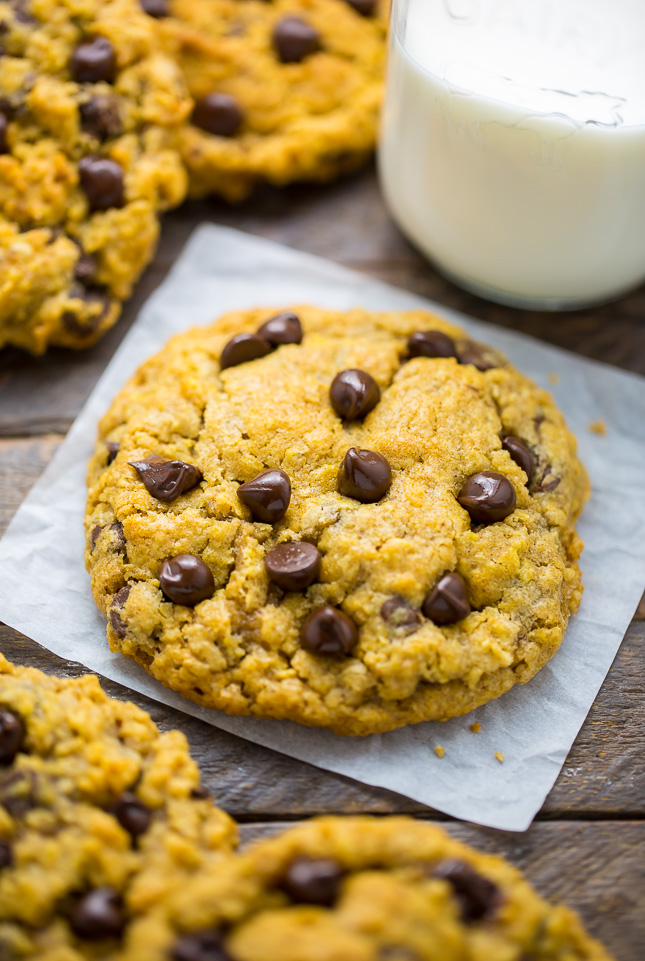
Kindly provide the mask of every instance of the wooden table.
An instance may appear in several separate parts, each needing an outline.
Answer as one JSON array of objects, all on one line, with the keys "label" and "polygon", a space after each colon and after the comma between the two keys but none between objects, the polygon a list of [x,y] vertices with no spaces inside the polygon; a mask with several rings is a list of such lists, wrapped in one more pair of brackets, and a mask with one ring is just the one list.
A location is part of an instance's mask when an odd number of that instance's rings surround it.
[{"label": "wooden table", "polygon": [[[168,217],[158,255],[116,328],[94,349],[79,354],[55,350],[39,360],[10,349],[0,354],[0,533],[57,448],[96,381],[151,291],[161,282],[195,225],[205,220],[230,225],[342,263],[488,321],[533,334],[553,344],[645,374],[645,287],[611,306],[564,315],[522,312],[489,304],[463,292],[442,278],[402,237],[386,213],[371,170],[323,191],[299,186],[283,192],[266,190],[244,205],[233,209],[214,201],[190,204]],[[505,855],[524,870],[544,895],[565,900],[579,910],[592,933],[603,939],[620,961],[642,961],[645,956],[645,755],[643,733],[645,721],[645,598],[629,629],[613,667],[551,793],[532,828],[524,834],[497,832],[448,821],[448,831],[479,846]],[[288,822],[320,813],[403,812],[438,821],[448,819],[408,799],[331,774],[239,739],[136,694],[131,698],[146,708],[162,728],[177,726],[186,732],[208,782],[224,808],[240,821],[244,838],[269,833]],[[64,676],[84,673],[80,665],[61,660],[5,626],[0,626],[0,649],[12,660]],[[115,683],[104,684],[109,692],[125,698],[130,693]]]}]

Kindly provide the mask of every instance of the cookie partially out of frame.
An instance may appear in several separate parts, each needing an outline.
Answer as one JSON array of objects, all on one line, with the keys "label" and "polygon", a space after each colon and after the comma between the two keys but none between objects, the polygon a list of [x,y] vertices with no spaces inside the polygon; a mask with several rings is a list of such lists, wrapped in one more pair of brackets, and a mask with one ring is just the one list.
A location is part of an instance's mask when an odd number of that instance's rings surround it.
[{"label": "cookie partially out of frame", "polygon": [[328,817],[311,821],[198,874],[178,895],[131,928],[123,961],[395,961],[611,961],[603,946],[586,934],[578,917],[567,908],[544,901],[517,870],[502,859],[474,851],[432,825],[406,818]]},{"label": "cookie partially out of frame", "polygon": [[153,256],[159,233],[159,213],[185,198],[187,175],[172,141],[174,132],[190,113],[192,104],[178,66],[161,50],[156,22],[142,11],[136,0],[0,0],[1,53],[0,60],[0,347],[10,343],[40,354],[51,344],[80,348],[93,344],[117,319],[121,304]]},{"label": "cookie partially out of frame", "polygon": [[86,558],[95,601],[107,618],[110,647],[133,659],[164,684],[200,704],[237,714],[289,719],[351,735],[386,731],[409,723],[458,716],[531,679],[558,649],[582,591],[578,559],[582,546],[573,526],[590,489],[572,437],[551,398],[494,351],[470,341],[462,331],[429,313],[338,312],[303,307],[271,319],[275,311],[258,309],[227,315],[212,326],[179,335],[139,369],[105,414],[89,472]]},{"label": "cookie partially out of frame", "polygon": [[174,889],[183,885],[198,868],[228,852],[235,845],[236,833],[232,820],[214,806],[201,786],[198,768],[189,755],[185,737],[177,731],[160,733],[148,715],[136,706],[107,697],[91,674],[74,680],[49,677],[36,670],[11,666],[0,654],[0,958],[4,961],[72,961],[120,959],[122,942],[131,923]]},{"label": "cookie partially out of frame", "polygon": [[218,193],[235,202],[248,194],[257,180],[282,185],[295,180],[326,180],[359,167],[372,153],[376,139],[381,100],[386,49],[388,0],[215,0],[146,0],[145,7],[171,15],[159,20],[169,49],[180,63],[196,103],[191,122],[181,134],[181,152],[190,174],[192,195]]}]

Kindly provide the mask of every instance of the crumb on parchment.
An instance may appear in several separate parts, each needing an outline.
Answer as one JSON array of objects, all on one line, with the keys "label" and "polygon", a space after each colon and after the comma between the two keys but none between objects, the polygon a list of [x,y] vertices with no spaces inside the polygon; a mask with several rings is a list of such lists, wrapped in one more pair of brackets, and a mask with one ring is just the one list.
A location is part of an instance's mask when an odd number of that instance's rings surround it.
[{"label": "crumb on parchment", "polygon": [[548,375],[549,384],[550,382],[552,385],[556,385],[559,383],[560,379],[560,375],[554,372],[550,372]]},{"label": "crumb on parchment", "polygon": [[445,754],[445,750],[441,745],[437,745],[434,747],[434,751],[438,758],[442,758]]},{"label": "crumb on parchment", "polygon": [[481,724],[480,722],[476,722],[470,725],[470,730],[474,733],[479,733],[481,730]]},{"label": "crumb on parchment", "polygon": [[599,420],[589,423],[588,427],[589,431],[599,436],[606,436],[607,432],[607,428],[604,420],[600,419]]},{"label": "crumb on parchment", "polygon": [[505,758],[504,757],[504,753],[502,752],[496,752],[494,756],[499,763],[504,763]]}]

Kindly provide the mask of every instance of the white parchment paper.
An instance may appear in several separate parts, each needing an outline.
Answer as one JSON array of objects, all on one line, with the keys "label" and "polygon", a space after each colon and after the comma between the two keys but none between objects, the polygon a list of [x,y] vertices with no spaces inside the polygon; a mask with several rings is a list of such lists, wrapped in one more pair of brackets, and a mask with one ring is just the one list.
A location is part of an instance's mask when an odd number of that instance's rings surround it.
[{"label": "white parchment paper", "polygon": [[[62,657],[77,660],[98,673],[242,737],[366,783],[394,790],[456,817],[497,828],[519,831],[527,829],[553,784],[614,657],[645,586],[645,380],[474,320],[320,259],[228,229],[204,225],[194,235],[167,280],[150,299],[114,357],[54,459],[17,512],[0,546],[0,619]],[[587,547],[583,556],[586,589],[580,611],[570,626],[560,651],[534,680],[463,718],[414,726],[384,735],[351,740],[291,723],[229,717],[200,707],[167,690],[132,663],[108,651],[104,619],[94,607],[83,562],[85,467],[95,441],[97,420],[133,370],[175,332],[209,321],[228,309],[262,306],[279,308],[300,302],[343,309],[359,306],[380,310],[428,307],[461,324],[475,336],[502,349],[516,365],[552,393],[579,439],[581,455],[590,472],[594,491],[579,528]],[[608,427],[605,438],[589,432],[588,423],[602,418]],[[480,734],[469,729],[476,720],[482,724]],[[436,744],[446,749],[441,759],[434,752]],[[494,756],[503,751],[503,764]]]}]

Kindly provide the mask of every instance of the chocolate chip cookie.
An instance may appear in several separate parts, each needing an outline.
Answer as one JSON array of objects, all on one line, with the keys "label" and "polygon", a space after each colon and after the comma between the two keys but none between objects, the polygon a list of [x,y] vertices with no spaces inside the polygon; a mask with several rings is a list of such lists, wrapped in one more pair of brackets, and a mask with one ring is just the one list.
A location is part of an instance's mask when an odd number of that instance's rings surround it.
[{"label": "chocolate chip cookie", "polygon": [[289,719],[351,735],[386,731],[410,723],[461,715],[532,678],[556,651],[582,594],[578,557],[583,546],[573,527],[589,491],[586,472],[576,456],[576,445],[552,399],[493,350],[470,340],[461,330],[426,312],[374,314],[359,310],[343,313],[306,307],[280,311],[254,310],[229,314],[212,326],[183,333],[142,366],[102,419],[96,452],[89,466],[86,558],[96,602],[107,618],[110,647],[137,661],[159,681],[201,704],[236,714]]},{"label": "chocolate chip cookie", "polygon": [[76,961],[83,959],[119,959],[121,943],[130,924],[208,861],[218,859],[235,844],[236,834],[232,821],[215,807],[200,784],[198,768],[189,756],[185,737],[175,730],[161,734],[149,716],[136,706],[107,697],[93,675],[74,680],[49,677],[36,670],[11,666],[0,654],[0,957],[5,961]]},{"label": "chocolate chip cookie", "polygon": [[161,50],[156,22],[141,10],[137,0],[83,0],[82,4],[65,0],[0,0],[0,345],[13,344],[41,354],[49,344],[83,348],[95,342],[116,320],[122,303],[153,256],[159,232],[159,212],[183,200],[188,178],[172,141],[193,106],[178,66]]},{"label": "chocolate chip cookie", "polygon": [[192,195],[221,194],[233,202],[244,198],[258,179],[281,185],[298,179],[325,181],[363,165],[374,149],[382,94],[388,0],[215,0],[156,0],[153,12],[159,19],[169,49],[184,70],[195,105],[190,124],[182,131],[181,151],[190,173]]},{"label": "chocolate chip cookie", "polygon": [[499,858],[478,853],[432,825],[406,818],[328,817],[309,822],[200,873],[161,910],[136,923],[129,932],[124,961],[315,961],[506,961],[609,961],[608,952],[585,932],[579,919],[569,908],[546,903],[516,869]]}]

